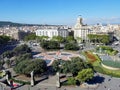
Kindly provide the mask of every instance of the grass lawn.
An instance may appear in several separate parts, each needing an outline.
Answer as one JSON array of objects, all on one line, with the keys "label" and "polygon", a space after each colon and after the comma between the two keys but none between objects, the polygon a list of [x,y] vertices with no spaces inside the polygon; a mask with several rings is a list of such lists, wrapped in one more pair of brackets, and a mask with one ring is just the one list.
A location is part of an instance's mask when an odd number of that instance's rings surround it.
[{"label": "grass lawn", "polygon": [[[105,74],[107,74],[107,75],[114,76],[114,77],[120,77],[120,70],[110,70],[110,69],[107,69],[102,66],[101,65],[100,63],[101,63],[101,61],[100,58],[98,57],[98,55],[94,54],[91,51],[86,51],[86,52],[84,52],[84,54],[86,57],[89,63],[91,63],[95,71]],[[90,56],[92,56],[90,57]],[[91,57],[93,57],[91,58]],[[92,59],[93,58],[93,60]],[[89,53],[89,54],[88,53]]]},{"label": "grass lawn", "polygon": [[102,61],[103,64],[111,67],[120,68],[120,61],[115,61],[111,60],[107,61],[109,60],[106,61],[105,59],[104,61]]},{"label": "grass lawn", "polygon": [[2,77],[6,74],[4,72],[0,71],[0,77]]},{"label": "grass lawn", "polygon": [[102,53],[106,53],[110,55],[115,55],[119,52],[118,51],[113,49],[112,47],[108,46],[100,46],[96,48],[96,51],[100,52],[99,51],[100,47],[102,49]]}]

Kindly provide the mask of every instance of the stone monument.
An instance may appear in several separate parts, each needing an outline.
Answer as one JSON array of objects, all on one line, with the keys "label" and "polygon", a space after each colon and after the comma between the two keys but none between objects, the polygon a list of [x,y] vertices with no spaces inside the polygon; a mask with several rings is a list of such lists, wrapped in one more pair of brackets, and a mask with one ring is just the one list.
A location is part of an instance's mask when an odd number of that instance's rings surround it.
[{"label": "stone monument", "polygon": [[9,80],[11,77],[11,72],[7,71],[6,74],[5,79],[6,77],[7,83],[11,86],[13,86],[13,81],[11,80],[10,82]]},{"label": "stone monument", "polygon": [[31,86],[34,86],[34,71],[33,71],[29,74],[31,74]]},{"label": "stone monument", "polygon": [[56,74],[56,87],[60,88],[58,87],[60,87],[60,76],[58,71]]}]

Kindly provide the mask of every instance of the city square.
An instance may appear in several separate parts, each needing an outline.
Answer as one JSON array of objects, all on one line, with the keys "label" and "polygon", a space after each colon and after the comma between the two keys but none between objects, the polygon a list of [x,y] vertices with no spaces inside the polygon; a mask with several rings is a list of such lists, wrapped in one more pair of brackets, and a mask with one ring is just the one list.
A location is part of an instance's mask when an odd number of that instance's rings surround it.
[{"label": "city square", "polygon": [[118,0],[57,0],[0,0],[0,12],[1,10],[0,19],[0,90],[120,90],[120,12],[118,12],[120,8],[119,5],[120,1]]}]

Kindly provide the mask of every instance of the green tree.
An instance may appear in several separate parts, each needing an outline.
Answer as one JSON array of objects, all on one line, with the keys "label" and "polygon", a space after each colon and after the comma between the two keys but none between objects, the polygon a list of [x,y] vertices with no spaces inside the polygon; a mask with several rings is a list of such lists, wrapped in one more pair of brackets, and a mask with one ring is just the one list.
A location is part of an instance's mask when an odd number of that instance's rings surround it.
[{"label": "green tree", "polygon": [[53,36],[52,39],[54,41],[58,41],[59,43],[63,43],[64,42],[64,38],[61,36]]},{"label": "green tree", "polygon": [[37,60],[31,61],[31,62],[24,70],[24,74],[27,74],[25,75],[30,74],[31,70],[32,72],[33,70],[35,75],[41,74],[47,71],[47,65],[45,61],[46,60],[35,59]]},{"label": "green tree", "polygon": [[37,41],[41,42],[45,40],[48,40],[49,37],[47,36],[37,36]]},{"label": "green tree", "polygon": [[15,55],[19,55],[27,53],[31,53],[31,49],[25,44],[20,46],[19,46],[15,48],[14,47],[13,53],[14,51]]},{"label": "green tree", "polygon": [[75,43],[76,42],[73,36],[68,36],[65,38],[66,42],[71,43]]},{"label": "green tree", "polygon": [[13,51],[7,51],[3,53],[2,56],[4,59],[5,57],[9,58],[13,57],[14,53]]},{"label": "green tree", "polygon": [[44,73],[47,69],[47,65],[45,61],[40,59],[36,59],[38,60],[28,60],[22,61],[15,66],[14,69],[16,73],[23,74],[29,76],[31,71],[34,71],[35,76],[36,75]]},{"label": "green tree", "polygon": [[94,37],[93,34],[88,34],[88,37],[91,43],[92,42],[94,41]]},{"label": "green tree", "polygon": [[24,71],[27,66],[30,65],[31,62],[29,60],[25,60],[23,61],[22,61],[15,66],[14,69],[15,72],[21,74],[25,74],[25,71]]},{"label": "green tree", "polygon": [[63,73],[68,74],[66,73],[71,73],[71,69],[70,71],[71,67],[71,61],[65,61],[62,65],[62,69]]},{"label": "green tree", "polygon": [[78,37],[76,37],[76,39],[77,43],[81,43],[82,42],[82,38]]},{"label": "green tree", "polygon": [[56,41],[49,41],[48,48],[49,49],[60,49],[60,43]]},{"label": "green tree", "polygon": [[76,83],[76,81],[74,77],[69,77],[67,80],[67,84],[70,85],[75,85]]},{"label": "green tree", "polygon": [[85,62],[79,57],[75,57],[71,58],[70,71],[74,76],[76,76],[78,72],[82,70],[82,69],[89,68],[88,64]]},{"label": "green tree", "polygon": [[60,71],[60,66],[59,68],[60,63],[59,60],[54,60],[53,65],[52,63],[52,67],[54,71],[55,72]]},{"label": "green tree", "polygon": [[81,58],[77,57],[73,57],[73,59],[72,57],[70,61],[66,61],[60,62],[63,60],[55,60],[52,65],[52,67],[55,72],[59,72],[67,74],[68,73],[70,73],[74,76],[76,76],[80,70],[81,71],[83,69],[92,68],[91,65],[90,65],[86,62],[84,62]]},{"label": "green tree", "polygon": [[103,39],[101,41],[102,43],[107,44],[110,42],[110,39],[108,35],[103,35]]},{"label": "green tree", "polygon": [[6,44],[10,39],[10,37],[8,36],[1,35],[0,38],[0,44]]},{"label": "green tree", "polygon": [[93,70],[88,68],[89,69],[84,69],[81,71],[79,71],[77,77],[76,75],[76,79],[80,81],[82,83],[86,81],[88,81],[93,78],[94,74]]},{"label": "green tree", "polygon": [[90,42],[96,43],[100,43],[107,44],[110,42],[110,38],[109,35],[102,35],[92,34],[88,34],[88,39],[89,37]]},{"label": "green tree", "polygon": [[27,41],[32,40],[36,40],[37,37],[35,33],[31,33],[33,34],[30,34],[24,37],[24,40]]},{"label": "green tree", "polygon": [[60,43],[56,41],[42,41],[40,44],[42,48],[47,49],[60,49]]},{"label": "green tree", "polygon": [[32,54],[30,53],[26,53],[21,55],[20,55],[16,57],[15,62],[16,65],[23,61],[27,60],[31,60],[32,58]]},{"label": "green tree", "polygon": [[79,46],[77,44],[73,43],[66,43],[64,48],[67,50],[79,50]]}]

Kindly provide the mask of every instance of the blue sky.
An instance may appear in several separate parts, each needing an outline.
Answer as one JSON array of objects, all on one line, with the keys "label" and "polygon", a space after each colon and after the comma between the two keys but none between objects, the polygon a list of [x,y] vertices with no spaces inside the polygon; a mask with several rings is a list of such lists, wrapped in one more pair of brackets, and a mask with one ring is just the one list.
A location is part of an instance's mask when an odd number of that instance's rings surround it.
[{"label": "blue sky", "polygon": [[10,21],[23,23],[27,23],[46,24],[57,24],[74,25],[76,22],[76,18],[79,16],[77,15],[82,15],[85,24],[89,24],[104,23],[120,23],[120,0],[0,0],[0,21]]}]

